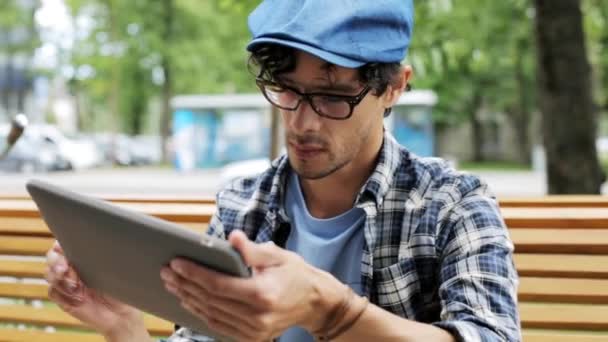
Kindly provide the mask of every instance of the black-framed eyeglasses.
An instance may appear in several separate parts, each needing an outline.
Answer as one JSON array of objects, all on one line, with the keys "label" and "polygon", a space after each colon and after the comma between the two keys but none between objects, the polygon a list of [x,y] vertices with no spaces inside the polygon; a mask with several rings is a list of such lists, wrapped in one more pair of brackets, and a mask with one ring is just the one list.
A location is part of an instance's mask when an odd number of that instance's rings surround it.
[{"label": "black-framed eyeglasses", "polygon": [[369,86],[364,87],[358,94],[353,96],[322,93],[304,93],[285,85],[271,81],[257,78],[256,83],[265,97],[270,103],[279,108],[285,110],[293,111],[297,109],[303,101],[307,101],[315,112],[320,116],[336,120],[345,120],[351,117],[354,109],[363,99],[372,88]]}]

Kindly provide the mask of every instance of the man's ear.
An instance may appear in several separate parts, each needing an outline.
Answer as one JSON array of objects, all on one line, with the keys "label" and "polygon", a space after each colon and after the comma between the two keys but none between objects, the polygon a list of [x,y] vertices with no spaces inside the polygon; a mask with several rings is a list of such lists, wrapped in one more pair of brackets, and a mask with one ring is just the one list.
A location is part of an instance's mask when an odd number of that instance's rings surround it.
[{"label": "man's ear", "polygon": [[384,107],[389,108],[393,107],[397,102],[405,90],[407,86],[413,76],[413,68],[409,65],[404,65],[401,69],[398,79],[394,82],[389,85],[386,90],[383,97]]}]

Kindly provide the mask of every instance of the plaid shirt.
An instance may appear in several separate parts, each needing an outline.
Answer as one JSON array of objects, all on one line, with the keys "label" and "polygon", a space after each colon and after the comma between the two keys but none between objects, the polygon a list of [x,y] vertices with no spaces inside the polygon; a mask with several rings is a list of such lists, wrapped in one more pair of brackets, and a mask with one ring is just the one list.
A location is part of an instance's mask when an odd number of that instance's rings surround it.
[{"label": "plaid shirt", "polygon": [[[372,303],[394,314],[408,319],[432,324],[449,331],[460,341],[520,341],[521,337],[516,295],[518,281],[512,258],[513,247],[496,201],[483,182],[474,176],[456,171],[437,158],[420,158],[410,153],[396,142],[389,133],[385,133],[384,141],[375,170],[357,196],[356,206],[363,209],[367,216],[364,226],[365,241],[361,265],[364,292]],[[209,234],[224,238],[233,230],[241,229],[255,242],[275,241],[279,245],[284,244],[290,230],[289,221],[283,206],[286,180],[290,168],[287,157],[283,156],[273,162],[272,167],[258,177],[239,180],[219,193],[217,197],[218,210],[210,223]],[[182,327],[167,342],[196,342],[210,340]]]}]

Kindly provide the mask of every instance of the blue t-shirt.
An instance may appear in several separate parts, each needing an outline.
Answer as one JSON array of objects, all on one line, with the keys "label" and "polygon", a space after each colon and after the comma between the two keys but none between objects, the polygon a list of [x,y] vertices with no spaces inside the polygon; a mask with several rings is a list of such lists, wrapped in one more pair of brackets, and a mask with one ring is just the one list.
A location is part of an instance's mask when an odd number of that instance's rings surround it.
[{"label": "blue t-shirt", "polygon": [[[365,218],[365,212],[359,208],[354,208],[338,216],[327,219],[317,219],[309,213],[300,185],[298,175],[294,172],[290,172],[285,200],[286,212],[291,222],[291,231],[286,243],[286,248],[302,256],[307,262],[315,267],[329,272],[343,283],[349,285],[357,294],[362,295],[362,285],[361,264],[363,244],[363,226]],[[314,338],[303,329],[299,327],[291,327],[281,337],[281,341],[298,342],[313,342]]]}]

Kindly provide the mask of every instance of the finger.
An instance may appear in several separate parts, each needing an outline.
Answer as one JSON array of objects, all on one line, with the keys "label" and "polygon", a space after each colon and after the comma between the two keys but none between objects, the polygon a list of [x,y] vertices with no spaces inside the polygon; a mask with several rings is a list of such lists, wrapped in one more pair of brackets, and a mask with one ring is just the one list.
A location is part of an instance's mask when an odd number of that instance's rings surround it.
[{"label": "finger", "polygon": [[65,274],[64,275],[65,280],[68,280],[75,283],[79,285],[82,285],[82,282],[80,277],[77,273],[75,269],[68,263],[68,268]]},{"label": "finger", "polygon": [[191,302],[195,307],[210,312],[214,316],[223,317],[223,320],[233,321],[240,325],[246,326],[251,329],[255,330],[260,326],[252,322],[252,317],[256,317],[257,311],[243,302],[225,298],[213,296],[208,293],[202,288],[190,282],[187,282],[182,285],[177,285],[177,289],[169,290],[183,301]]},{"label": "finger", "polygon": [[47,268],[45,274],[45,279],[51,284],[55,285],[60,283],[64,281],[69,281],[70,283],[74,283],[78,284],[81,283],[80,279],[78,275],[74,269],[67,264],[62,264],[60,260],[57,262],[52,262],[47,264]]},{"label": "finger", "polygon": [[59,289],[65,289],[65,293],[71,296],[83,296],[84,292],[84,285],[78,280],[74,280],[67,278],[65,278],[60,281],[59,285],[60,285]]},{"label": "finger", "polygon": [[64,272],[57,272],[54,267],[48,266],[45,274],[45,278],[49,285],[64,294],[70,296],[80,295],[83,285],[76,273],[72,269]]},{"label": "finger", "polygon": [[63,274],[64,273],[58,272],[57,268],[52,265],[48,264],[45,273],[45,278],[50,285],[54,285],[58,283],[61,278],[62,280]]},{"label": "finger", "polygon": [[73,298],[80,299],[79,300],[84,298],[84,286],[80,283],[74,282],[70,280],[64,279],[59,279],[50,285],[50,288],[52,288],[65,296]]},{"label": "finger", "polygon": [[75,270],[65,256],[63,251],[58,241],[56,239],[51,249],[46,253],[47,264],[51,265],[57,273],[69,273],[71,279],[78,280],[79,278],[76,273]]},{"label": "finger", "polygon": [[63,293],[62,291],[55,287],[49,287],[48,294],[49,299],[61,306],[63,308],[76,307],[84,303],[84,298]]},{"label": "finger", "polygon": [[244,232],[235,229],[230,235],[228,239],[231,244],[241,255],[247,265],[258,268],[261,267],[265,267],[274,266],[281,263],[285,258],[284,251],[271,242],[260,244],[255,243],[248,239]]},{"label": "finger", "polygon": [[[223,291],[219,290],[222,286],[220,278],[233,278],[204,268],[198,269],[199,265],[190,265],[188,261],[184,261],[184,264],[179,267],[183,270],[179,273],[170,268],[164,268],[161,272],[161,276],[168,290],[173,293],[181,291],[185,289],[200,298],[217,297],[237,299],[237,296],[228,294],[229,291],[225,287]],[[214,285],[210,282],[218,282]],[[182,263],[181,259],[176,262]]]},{"label": "finger", "polygon": [[52,246],[52,250],[56,251],[58,253],[63,255],[64,253],[62,248],[58,240],[55,240]]},{"label": "finger", "polygon": [[51,270],[57,273],[63,273],[67,271],[68,265],[66,258],[55,250],[50,248],[46,255],[46,261],[49,266]]},{"label": "finger", "polygon": [[170,267],[165,274],[163,279],[168,279],[176,283],[187,281],[191,282],[205,289],[210,295],[215,296],[240,300],[244,298],[253,298],[258,292],[255,282],[250,278],[240,278],[223,274],[201,266],[184,259],[178,259],[171,260]]},{"label": "finger", "polygon": [[191,305],[189,302],[182,302],[182,306],[187,310],[203,320],[207,325],[211,329],[218,334],[233,338],[239,341],[250,341],[254,340],[254,335],[255,329],[243,328],[239,328],[238,324],[228,321],[224,321],[214,317],[211,317],[209,312],[205,311],[205,309]]}]

